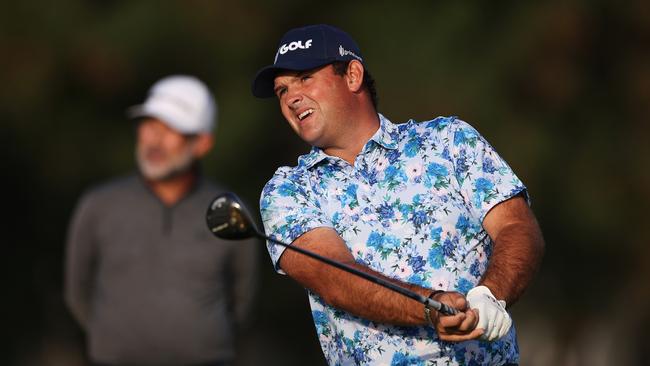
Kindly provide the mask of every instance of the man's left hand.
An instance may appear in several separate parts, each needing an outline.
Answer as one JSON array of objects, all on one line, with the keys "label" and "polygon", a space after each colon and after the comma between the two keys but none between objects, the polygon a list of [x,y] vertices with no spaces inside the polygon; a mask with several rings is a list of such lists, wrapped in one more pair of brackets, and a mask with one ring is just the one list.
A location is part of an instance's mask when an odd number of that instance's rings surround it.
[{"label": "man's left hand", "polygon": [[478,310],[479,321],[476,327],[486,330],[479,339],[490,341],[496,340],[507,334],[512,324],[512,320],[505,308],[506,304],[504,300],[497,300],[491,292],[486,286],[477,286],[469,291],[466,296],[470,308]]}]

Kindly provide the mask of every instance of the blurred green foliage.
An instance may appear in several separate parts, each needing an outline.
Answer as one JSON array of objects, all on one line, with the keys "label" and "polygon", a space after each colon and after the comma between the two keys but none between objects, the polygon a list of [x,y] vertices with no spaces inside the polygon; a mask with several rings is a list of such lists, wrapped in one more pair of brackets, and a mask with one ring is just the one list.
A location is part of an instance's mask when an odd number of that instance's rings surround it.
[{"label": "blurred green foliage", "polygon": [[[356,39],[378,84],[381,112],[395,122],[430,119],[438,115],[456,115],[474,125],[496,148],[528,186],[547,241],[547,253],[542,270],[521,306],[521,318],[541,309],[559,322],[579,323],[593,315],[616,308],[615,299],[639,279],[636,274],[650,258],[643,218],[649,210],[650,154],[648,117],[650,110],[650,6],[647,1],[445,2],[334,1],[315,3],[300,1],[83,1],[68,0],[56,2],[4,1],[0,15],[0,133],[9,211],[5,229],[5,313],[10,331],[1,339],[10,363],[24,364],[59,349],[80,349],[81,335],[68,316],[61,299],[62,263],[67,220],[79,195],[88,186],[133,169],[133,129],[124,116],[125,107],[141,102],[149,86],[162,76],[177,73],[195,74],[214,90],[220,107],[216,149],[203,165],[206,175],[223,182],[256,208],[259,192],[277,166],[291,164],[308,149],[283,122],[275,100],[256,100],[250,93],[250,81],[258,68],[272,62],[278,40],[290,27],[323,22],[344,28]],[[267,262],[256,319],[245,343],[281,365],[323,363],[310,321],[306,298],[298,286],[275,273]],[[648,289],[632,294],[638,306],[648,305]]]}]

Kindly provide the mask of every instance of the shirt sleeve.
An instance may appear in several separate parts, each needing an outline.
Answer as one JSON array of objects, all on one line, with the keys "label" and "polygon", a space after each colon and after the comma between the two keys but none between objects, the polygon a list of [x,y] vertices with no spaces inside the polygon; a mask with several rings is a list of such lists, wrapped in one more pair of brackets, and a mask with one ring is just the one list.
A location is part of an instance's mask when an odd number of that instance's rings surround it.
[{"label": "shirt sleeve", "polygon": [[464,121],[457,120],[452,124],[451,135],[452,146],[451,151],[451,157],[455,175],[460,187],[461,194],[466,204],[474,216],[482,222],[489,211],[499,203],[517,195],[523,193],[528,201],[526,188],[507,163],[498,154],[490,144],[474,128]]},{"label": "shirt sleeve", "polygon": [[[262,192],[260,202],[261,215],[265,232],[268,236],[285,243],[291,243],[306,232],[319,227],[333,227],[332,223],[323,213],[317,199],[311,191],[307,175],[308,173],[284,167],[277,170],[275,175],[265,186]],[[267,241],[267,248],[277,273],[285,274],[279,266],[279,260],[286,247]]]},{"label": "shirt sleeve", "polygon": [[69,309],[82,328],[87,329],[91,306],[91,298],[93,289],[96,247],[96,243],[94,235],[94,224],[92,199],[91,195],[86,194],[80,200],[71,219],[67,235],[65,273],[65,283],[64,290],[66,303]]},{"label": "shirt sleeve", "polygon": [[249,325],[248,321],[253,303],[254,297],[257,291],[258,267],[258,253],[256,249],[260,244],[259,239],[248,239],[238,244],[235,249],[232,262],[233,280],[233,296],[235,319],[237,326],[239,330]]}]

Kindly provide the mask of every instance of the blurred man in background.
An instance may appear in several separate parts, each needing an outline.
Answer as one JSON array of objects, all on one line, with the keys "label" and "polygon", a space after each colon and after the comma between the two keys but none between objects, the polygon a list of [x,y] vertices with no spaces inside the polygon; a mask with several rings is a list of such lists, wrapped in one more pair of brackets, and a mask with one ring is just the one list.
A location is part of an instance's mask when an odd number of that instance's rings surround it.
[{"label": "blurred man in background", "polygon": [[544,244],[538,224],[528,205],[526,188],[506,163],[472,126],[454,117],[440,117],[430,121],[394,124],[377,112],[375,88],[359,48],[348,34],[331,26],[317,25],[289,30],[280,41],[273,64],[260,70],[253,83],[253,94],[258,97],[277,97],[283,114],[293,130],[312,147],[311,153],[299,157],[297,167],[280,167],[262,191],[260,207],[267,235],[347,264],[457,308],[461,312],[447,317],[399,294],[290,250],[269,244],[269,252],[278,271],[289,275],[308,289],[312,313],[323,352],[331,365],[355,364],[408,365],[512,365],[520,362],[515,331],[505,306],[514,304],[529,284],[540,263]]},{"label": "blurred man in background", "polygon": [[70,223],[67,247],[65,282],[65,297],[71,311],[86,333],[90,360],[97,365],[230,365],[235,357],[235,332],[243,322],[250,307],[256,280],[256,259],[254,243],[225,242],[214,238],[206,227],[204,217],[208,202],[223,189],[200,175],[199,162],[213,147],[213,130],[216,123],[216,103],[208,88],[199,80],[190,76],[177,75],[164,78],[153,85],[145,102],[130,109],[128,114],[137,124],[136,157],[139,173],[118,178],[90,190],[81,197]]}]

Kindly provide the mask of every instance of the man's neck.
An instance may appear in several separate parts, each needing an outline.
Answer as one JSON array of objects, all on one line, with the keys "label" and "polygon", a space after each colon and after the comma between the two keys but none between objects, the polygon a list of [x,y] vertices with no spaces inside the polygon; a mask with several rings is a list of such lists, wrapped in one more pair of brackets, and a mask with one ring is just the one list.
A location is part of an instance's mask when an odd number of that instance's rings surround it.
[{"label": "man's neck", "polygon": [[178,175],[169,179],[163,180],[148,180],[145,178],[146,183],[157,197],[167,206],[172,206],[184,197],[193,187],[197,179],[197,173],[193,170]]},{"label": "man's neck", "polygon": [[350,129],[343,142],[340,146],[329,147],[322,150],[329,155],[339,157],[352,165],[353,165],[358,155],[369,140],[376,133],[380,126],[379,116],[373,109],[373,113],[369,114],[365,114],[363,118],[356,119],[352,122],[355,127]]}]

